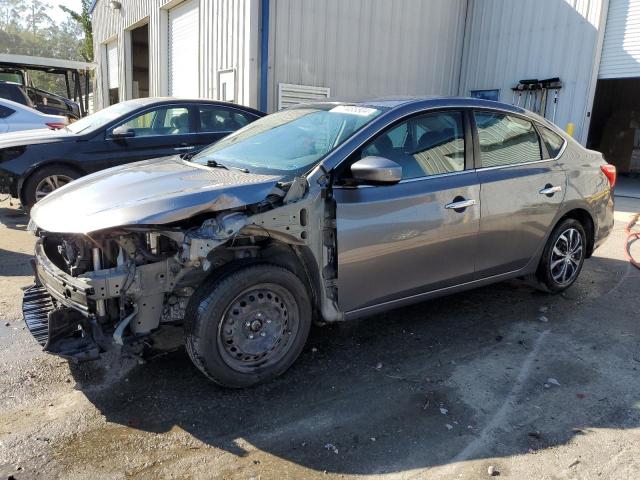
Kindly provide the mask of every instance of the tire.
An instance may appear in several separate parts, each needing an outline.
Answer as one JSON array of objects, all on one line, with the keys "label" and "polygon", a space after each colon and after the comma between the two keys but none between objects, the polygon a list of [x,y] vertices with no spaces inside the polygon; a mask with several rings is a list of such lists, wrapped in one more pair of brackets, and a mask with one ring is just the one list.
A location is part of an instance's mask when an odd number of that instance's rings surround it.
[{"label": "tire", "polygon": [[[43,182],[47,189],[47,194],[65,184],[82,176],[75,169],[61,165],[44,166],[37,170],[28,178],[23,187],[22,199],[24,200],[23,206],[29,211],[36,202],[42,199],[44,190],[42,188]],[[47,179],[57,178],[57,182],[47,182]]]},{"label": "tire", "polygon": [[210,379],[221,386],[232,388],[246,387],[270,380],[284,373],[299,356],[307,340],[312,320],[312,310],[309,295],[302,281],[293,272],[278,266],[261,264],[244,267],[210,283],[203,284],[194,294],[189,303],[185,317],[185,343],[188,354],[196,367]]},{"label": "tire", "polygon": [[587,238],[584,228],[580,222],[574,219],[568,218],[558,224],[549,237],[539,264],[536,275],[538,281],[549,293],[559,293],[570,287],[578,277],[584,263],[587,245]]}]

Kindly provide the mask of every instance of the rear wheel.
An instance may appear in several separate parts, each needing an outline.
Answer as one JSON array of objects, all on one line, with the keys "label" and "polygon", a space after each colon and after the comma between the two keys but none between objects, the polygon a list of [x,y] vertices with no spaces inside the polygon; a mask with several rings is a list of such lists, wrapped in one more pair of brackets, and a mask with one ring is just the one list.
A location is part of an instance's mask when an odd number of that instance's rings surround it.
[{"label": "rear wheel", "polygon": [[81,176],[76,171],[68,167],[63,166],[53,165],[36,170],[28,179],[25,183],[23,198],[25,202],[25,206],[28,210],[36,203],[55,190],[67,184]]},{"label": "rear wheel", "polygon": [[582,224],[577,220],[569,218],[564,220],[554,229],[547,242],[537,272],[538,281],[552,293],[561,292],[573,284],[581,271],[585,257],[587,245],[587,238]]},{"label": "rear wheel", "polygon": [[283,268],[271,265],[255,265],[241,269],[209,285],[203,285],[191,300],[185,320],[185,341],[188,353],[196,366],[209,378],[220,385],[233,388],[244,387],[272,379],[286,371],[298,357],[303,348],[309,333],[312,312],[308,293],[302,281],[293,273]]}]

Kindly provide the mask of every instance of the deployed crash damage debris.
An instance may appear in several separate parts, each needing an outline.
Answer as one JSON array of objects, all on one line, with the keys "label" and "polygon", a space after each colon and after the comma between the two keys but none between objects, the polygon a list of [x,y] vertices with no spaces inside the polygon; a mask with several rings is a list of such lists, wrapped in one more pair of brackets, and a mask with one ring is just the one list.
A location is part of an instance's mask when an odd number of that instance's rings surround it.
[{"label": "deployed crash damage debris", "polygon": [[[263,176],[257,176],[257,183],[244,178],[244,189],[233,195],[228,187],[217,197],[209,195],[207,203],[183,208],[185,218],[177,219],[174,207],[161,220],[159,204],[168,200],[147,197],[133,209],[126,198],[107,215],[100,211],[71,218],[52,212],[45,200],[35,208],[30,228],[38,237],[35,254],[36,284],[25,294],[23,308],[28,327],[46,351],[77,361],[96,360],[102,352],[118,348],[131,355],[137,355],[146,343],[152,342],[149,335],[164,325],[180,325],[184,323],[193,298],[204,291],[212,279],[252,262],[264,261],[291,269],[316,290],[317,279],[312,277],[321,266],[305,266],[311,255],[302,251],[322,238],[322,230],[316,225],[308,225],[308,209],[323,198],[309,199],[307,179],[299,177],[283,184],[270,176],[266,186]],[[172,160],[155,166],[155,171],[190,171],[186,177],[192,182],[202,177],[211,180],[211,172],[183,161]],[[120,223],[119,217],[131,215],[131,210],[145,211],[153,203],[158,226],[151,226],[146,218],[128,226],[108,225],[108,221]],[[236,182],[238,173],[225,170],[214,170],[216,179]],[[261,325],[252,318],[247,329],[266,337]],[[243,205],[243,199],[254,198],[262,195],[261,201]],[[71,192],[62,200],[73,203],[78,192]],[[221,211],[212,210],[218,204],[234,207]],[[254,308],[256,318],[267,314]],[[287,307],[277,304],[280,315]],[[243,345],[243,355],[252,350]],[[245,191],[250,185],[257,193]],[[182,196],[178,203],[186,204]],[[124,215],[117,210],[127,209]]]}]

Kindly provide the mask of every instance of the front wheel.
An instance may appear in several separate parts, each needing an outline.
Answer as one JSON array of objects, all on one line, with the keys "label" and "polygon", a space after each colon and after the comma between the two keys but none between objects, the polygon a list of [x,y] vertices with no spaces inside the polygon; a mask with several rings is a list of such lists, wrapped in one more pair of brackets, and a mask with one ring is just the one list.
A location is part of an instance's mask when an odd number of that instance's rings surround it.
[{"label": "front wheel", "polygon": [[285,372],[301,353],[309,333],[312,317],[311,304],[307,290],[302,282],[295,274],[281,267],[270,265],[256,265],[243,268],[211,284],[204,285],[192,296],[185,319],[185,344],[193,363],[209,378],[220,385],[235,388],[246,387],[275,378]]},{"label": "front wheel", "polygon": [[587,240],[583,226],[579,221],[569,218],[557,225],[550,236],[545,247],[537,272],[538,281],[552,293],[557,293],[566,289],[574,283],[582,268],[586,254]]}]

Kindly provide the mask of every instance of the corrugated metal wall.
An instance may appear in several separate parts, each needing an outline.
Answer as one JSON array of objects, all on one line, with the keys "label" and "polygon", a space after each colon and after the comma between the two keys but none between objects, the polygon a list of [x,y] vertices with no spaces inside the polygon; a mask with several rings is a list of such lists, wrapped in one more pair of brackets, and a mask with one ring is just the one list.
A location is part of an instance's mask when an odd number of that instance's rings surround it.
[{"label": "corrugated metal wall", "polygon": [[501,101],[512,102],[512,88],[520,79],[560,77],[564,84],[559,97],[556,124],[564,128],[569,121],[576,125],[575,138],[585,142],[587,113],[591,106],[599,57],[598,42],[601,46],[607,0],[471,0],[466,29],[460,95],[468,95],[471,89],[501,89]]},{"label": "corrugated metal wall", "polygon": [[463,41],[466,0],[271,0],[269,78],[269,110],[275,109],[279,82],[331,88],[331,97],[355,99],[391,95],[421,95],[430,94],[453,95],[457,93]]},{"label": "corrugated metal wall", "polygon": [[[236,70],[236,97],[238,103],[253,106],[257,106],[258,18],[259,0],[198,0],[200,5],[199,45],[193,46],[200,49],[200,70],[193,75],[199,75],[199,96],[218,99],[218,71]],[[130,48],[128,30],[147,20],[149,24],[149,54],[150,96],[167,95],[167,11],[181,2],[174,0],[121,0],[122,7],[119,11],[111,9],[108,0],[99,0],[93,12],[94,45],[96,58],[100,64],[104,65],[104,44],[117,36],[120,54],[120,99],[131,98],[130,80],[127,76],[127,65]],[[104,98],[105,79],[103,70],[98,67],[96,94],[100,107]]]},{"label": "corrugated metal wall", "polygon": [[640,0],[610,0],[605,36],[600,67],[599,78],[615,78],[636,77],[640,76]]}]

